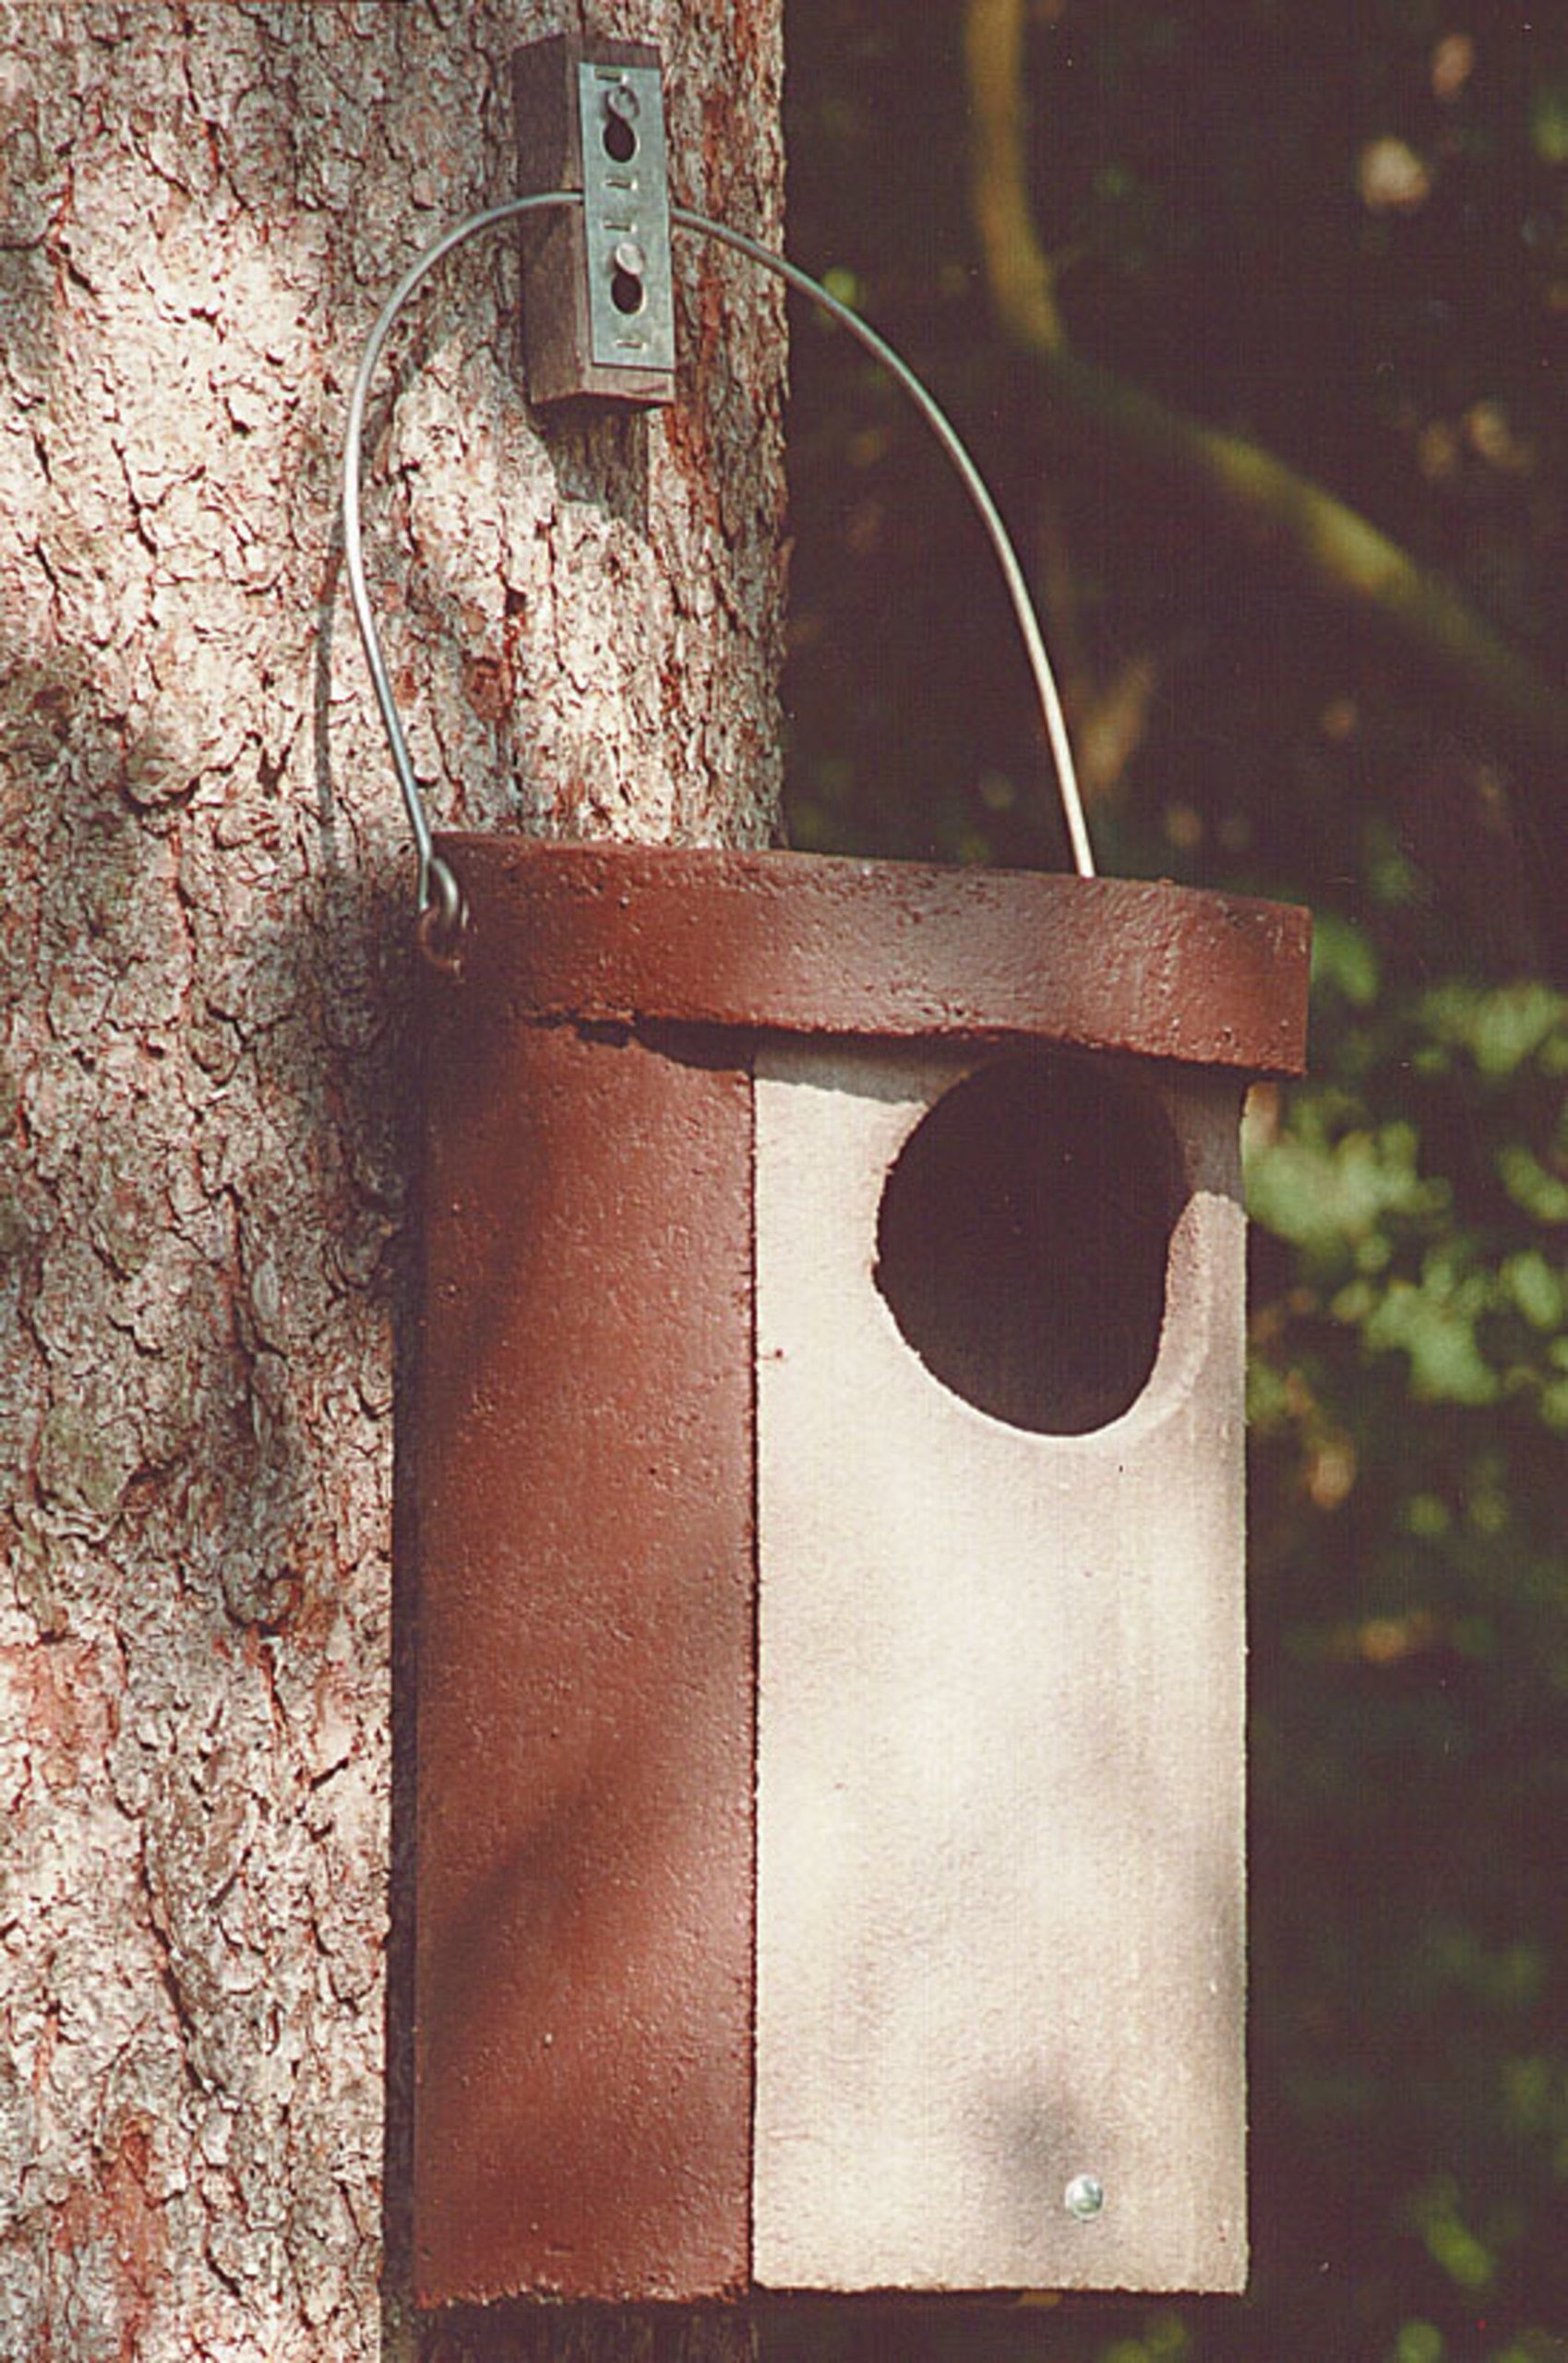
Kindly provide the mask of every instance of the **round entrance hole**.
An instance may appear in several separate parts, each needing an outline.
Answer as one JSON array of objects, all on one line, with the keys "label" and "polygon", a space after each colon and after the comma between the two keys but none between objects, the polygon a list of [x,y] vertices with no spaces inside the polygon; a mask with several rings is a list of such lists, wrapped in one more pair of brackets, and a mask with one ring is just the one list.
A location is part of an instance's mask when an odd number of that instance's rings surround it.
[{"label": "round entrance hole", "polygon": [[1083,1434],[1131,1409],[1152,1376],[1163,1325],[1169,1240],[1185,1195],[1179,1151],[1168,1120],[1147,1088],[1100,1062],[1053,1055],[1006,1060],[978,1071],[949,1091],[916,1125],[887,1176],[879,1215],[876,1282],[906,1341],[937,1378],[972,1406],[1016,1427],[1037,1433]]}]

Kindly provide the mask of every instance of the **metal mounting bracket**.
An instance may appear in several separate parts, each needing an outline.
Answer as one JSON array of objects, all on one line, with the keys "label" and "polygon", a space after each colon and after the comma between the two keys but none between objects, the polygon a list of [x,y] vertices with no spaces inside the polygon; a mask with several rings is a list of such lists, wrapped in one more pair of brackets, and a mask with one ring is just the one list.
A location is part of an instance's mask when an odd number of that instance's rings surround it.
[{"label": "metal mounting bracket", "polygon": [[668,402],[675,395],[675,334],[668,180],[660,50],[652,43],[583,40],[570,34],[553,36],[519,49],[513,62],[521,197],[552,189],[582,190],[584,203],[525,219],[522,226],[524,355],[531,398],[539,404],[588,396],[640,405]]}]

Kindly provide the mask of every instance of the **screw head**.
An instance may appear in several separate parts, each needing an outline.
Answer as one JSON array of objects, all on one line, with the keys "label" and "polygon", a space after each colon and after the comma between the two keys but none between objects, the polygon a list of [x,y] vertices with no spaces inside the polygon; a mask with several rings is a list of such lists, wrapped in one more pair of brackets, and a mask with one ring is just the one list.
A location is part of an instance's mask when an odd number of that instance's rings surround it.
[{"label": "screw head", "polygon": [[622,123],[634,124],[640,115],[640,102],[634,90],[624,84],[615,84],[608,89],[605,95],[605,106],[608,113]]},{"label": "screw head", "polygon": [[616,270],[634,279],[642,280],[646,275],[647,266],[646,256],[640,246],[634,239],[621,239],[612,250],[612,262]]},{"label": "screw head", "polygon": [[1069,2182],[1063,2194],[1063,2204],[1067,2211],[1080,2221],[1090,2221],[1103,2210],[1106,2196],[1103,2184],[1095,2175],[1085,2173],[1077,2175]]}]

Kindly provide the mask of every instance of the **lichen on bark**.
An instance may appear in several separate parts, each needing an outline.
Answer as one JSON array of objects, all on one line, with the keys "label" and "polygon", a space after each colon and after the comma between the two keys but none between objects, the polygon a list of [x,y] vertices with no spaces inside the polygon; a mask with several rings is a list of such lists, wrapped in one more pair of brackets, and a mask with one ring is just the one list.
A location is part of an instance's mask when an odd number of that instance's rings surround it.
[{"label": "lichen on bark", "polygon": [[[344,399],[362,340],[395,272],[447,223],[509,186],[509,51],[563,20],[541,0],[355,5],[355,0],[0,0],[0,792],[9,904],[0,971],[0,2352],[59,2363],[302,2363],[414,2352],[397,2284],[396,2040],[387,2057],[395,1349],[404,1215],[403,1053],[410,860],[343,595],[335,514]],[[560,426],[533,414],[512,363],[515,258],[500,240],[446,269],[397,345],[377,397],[368,510],[372,573],[421,771],[442,816],[473,824],[760,843],[777,810],[781,332],[774,301],[712,257],[687,263],[681,418]],[[664,40],[680,194],[765,232],[776,229],[778,10],[771,0],[717,13],[655,0],[598,11],[595,29]]]}]

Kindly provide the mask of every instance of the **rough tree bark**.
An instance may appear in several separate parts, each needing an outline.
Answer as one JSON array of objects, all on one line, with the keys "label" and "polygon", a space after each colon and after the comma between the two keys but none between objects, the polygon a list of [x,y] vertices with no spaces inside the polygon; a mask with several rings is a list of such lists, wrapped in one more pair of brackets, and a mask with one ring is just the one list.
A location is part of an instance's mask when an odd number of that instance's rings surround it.
[{"label": "rough tree bark", "polygon": [[[509,50],[581,18],[565,0],[0,2],[1,742],[7,896],[0,1214],[0,2353],[62,2363],[319,2363],[418,2349],[398,2285],[405,2027],[387,2006],[391,1774],[392,1428],[405,1170],[401,1110],[411,864],[341,587],[335,515],[345,387],[391,277],[441,226],[510,189]],[[774,298],[721,256],[694,253],[684,270],[683,405],[657,421],[551,425],[531,414],[511,363],[511,251],[503,240],[445,265],[386,379],[373,423],[372,567],[417,760],[444,817],[578,834],[762,842],[775,815],[781,331]],[[679,195],[767,235],[777,232],[779,0],[601,0],[590,29],[665,42]],[[733,2357],[748,2334],[715,2322],[562,2326],[562,2353]],[[426,2335],[431,2350],[531,2352],[461,2324]]]}]

